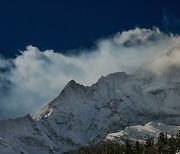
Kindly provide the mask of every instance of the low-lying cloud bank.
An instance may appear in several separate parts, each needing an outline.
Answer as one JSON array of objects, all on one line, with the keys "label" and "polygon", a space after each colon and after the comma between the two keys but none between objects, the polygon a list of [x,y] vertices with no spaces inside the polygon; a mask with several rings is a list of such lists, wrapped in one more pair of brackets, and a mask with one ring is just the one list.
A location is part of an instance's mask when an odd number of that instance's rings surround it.
[{"label": "low-lying cloud bank", "polygon": [[85,85],[90,85],[94,83],[103,75],[119,71],[124,71],[128,73],[132,73],[138,69],[142,64],[153,60],[157,57],[165,53],[175,46],[180,43],[180,35],[166,34],[162,32],[157,28],[151,29],[144,29],[136,28],[132,30],[122,32],[108,38],[97,40],[96,49],[80,51],[78,55],[73,54],[66,56],[52,50],[40,51],[37,47],[27,46],[26,50],[21,52],[15,59],[6,59],[0,58],[0,95],[1,99],[0,112],[0,119],[10,117],[14,117],[30,113],[34,113],[47,104],[51,100],[57,96],[63,88],[67,82],[73,79],[78,82]]}]

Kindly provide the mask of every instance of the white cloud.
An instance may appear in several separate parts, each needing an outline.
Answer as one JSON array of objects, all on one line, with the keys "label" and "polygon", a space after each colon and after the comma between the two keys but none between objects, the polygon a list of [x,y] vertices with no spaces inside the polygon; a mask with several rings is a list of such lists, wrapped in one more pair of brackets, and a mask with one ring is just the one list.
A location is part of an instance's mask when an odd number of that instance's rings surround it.
[{"label": "white cloud", "polygon": [[[18,56],[10,62],[12,60],[0,61],[0,68],[6,67],[6,62],[11,69],[7,73],[0,73],[12,84],[9,84],[5,95],[1,91],[2,103],[0,110],[4,111],[6,113],[2,113],[2,116],[15,116],[24,114],[29,112],[34,113],[58,95],[68,81],[72,79],[84,85],[90,85],[94,83],[103,75],[119,71],[124,71],[128,73],[132,73],[138,69],[142,64],[152,60],[171,49],[173,47],[180,42],[180,37],[178,36],[164,34],[155,27],[153,30],[136,28],[133,30],[126,31],[119,33],[112,37],[99,40],[95,49],[87,51],[78,51],[82,54],[65,56],[52,50],[41,51],[37,48],[29,45],[26,50],[21,52],[19,56]],[[1,84],[3,85],[4,81],[2,79]],[[4,89],[2,85],[0,89]]]}]

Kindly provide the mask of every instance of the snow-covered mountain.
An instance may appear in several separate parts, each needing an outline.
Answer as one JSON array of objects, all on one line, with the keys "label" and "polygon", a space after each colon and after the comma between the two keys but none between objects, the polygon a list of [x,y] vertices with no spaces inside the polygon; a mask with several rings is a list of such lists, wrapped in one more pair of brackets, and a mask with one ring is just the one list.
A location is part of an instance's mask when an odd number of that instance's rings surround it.
[{"label": "snow-covered mountain", "polygon": [[161,131],[162,132],[167,133],[167,136],[170,137],[173,135],[177,134],[180,129],[180,126],[173,126],[167,125],[160,123],[154,122],[150,122],[145,125],[131,126],[127,127],[126,129],[119,132],[115,133],[108,134],[104,140],[106,142],[117,142],[121,144],[124,144],[126,140],[129,140],[133,142],[138,140],[140,142],[145,143],[149,138],[156,139],[157,139]]},{"label": "snow-covered mountain", "polygon": [[[77,83],[73,80],[69,82],[58,96],[36,115],[32,117],[28,115],[24,117],[13,120],[12,119],[6,120],[0,122],[0,153],[21,153],[61,153],[66,151],[102,141],[110,133],[118,132],[128,127],[127,130],[131,128],[127,126],[143,125],[149,122],[158,122],[156,123],[150,123],[145,126],[139,126],[132,131],[136,133],[139,129],[143,130],[151,128],[149,125],[158,131],[169,131],[169,126],[164,125],[163,130],[156,126],[159,123],[163,123],[169,125],[180,125],[180,70],[179,63],[176,59],[175,64],[172,59],[176,57],[175,52],[180,53],[180,48],[176,47],[171,51],[160,57],[152,63],[148,63],[134,74],[129,75],[123,72],[113,73],[99,79],[96,83],[89,87],[84,86]],[[162,66],[163,71],[159,71],[160,66]],[[132,139],[134,136],[129,135]],[[169,56],[171,60],[167,60]],[[173,131],[176,127],[172,127]],[[147,134],[145,130],[143,134]],[[109,136],[113,136],[111,133]],[[152,68],[157,67],[157,69]]]}]

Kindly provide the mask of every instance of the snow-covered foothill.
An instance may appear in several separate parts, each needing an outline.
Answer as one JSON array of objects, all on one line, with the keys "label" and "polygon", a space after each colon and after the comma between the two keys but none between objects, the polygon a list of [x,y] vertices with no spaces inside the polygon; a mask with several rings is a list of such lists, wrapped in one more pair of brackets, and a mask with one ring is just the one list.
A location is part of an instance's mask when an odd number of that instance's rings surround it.
[{"label": "snow-covered foothill", "polygon": [[124,144],[126,140],[137,141],[142,142],[146,142],[147,139],[155,139],[155,141],[161,132],[164,132],[162,133],[167,134],[168,137],[171,137],[171,135],[175,135],[179,132],[180,128],[180,126],[173,126],[160,123],[154,122],[150,122],[145,125],[131,126],[127,127],[126,129],[119,132],[115,133],[108,134],[104,140],[104,141],[111,142],[117,142],[123,144]]}]

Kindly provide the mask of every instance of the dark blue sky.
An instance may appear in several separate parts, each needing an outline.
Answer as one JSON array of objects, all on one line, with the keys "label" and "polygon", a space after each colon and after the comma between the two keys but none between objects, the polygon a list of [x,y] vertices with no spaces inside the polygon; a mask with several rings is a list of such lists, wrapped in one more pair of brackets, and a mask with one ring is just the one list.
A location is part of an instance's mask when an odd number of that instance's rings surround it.
[{"label": "dark blue sky", "polygon": [[119,31],[126,30],[133,28],[136,26],[150,28],[153,26],[158,26],[162,30],[167,32],[180,33],[180,0],[0,0],[0,54],[6,57],[13,57],[19,50],[23,50],[28,45],[34,45],[42,50],[47,49],[53,49],[62,52],[75,48],[90,48],[96,40],[102,37],[107,37]]}]

